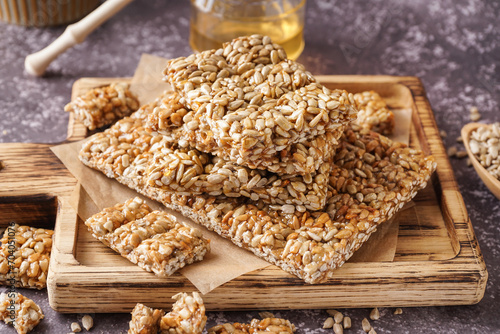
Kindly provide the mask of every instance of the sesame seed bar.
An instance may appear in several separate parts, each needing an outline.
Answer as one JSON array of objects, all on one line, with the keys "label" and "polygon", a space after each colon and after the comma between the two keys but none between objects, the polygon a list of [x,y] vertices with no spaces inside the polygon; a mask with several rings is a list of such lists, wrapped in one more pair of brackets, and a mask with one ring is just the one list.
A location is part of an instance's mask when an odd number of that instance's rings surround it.
[{"label": "sesame seed bar", "polygon": [[163,313],[164,312],[158,309],[153,309],[142,304],[138,302],[131,313],[133,317],[129,323],[129,327],[128,334],[157,334],[159,329],[159,321]]},{"label": "sesame seed bar", "polygon": [[179,94],[167,91],[154,102],[143,107],[148,115],[146,126],[153,130],[152,134],[158,133],[179,143],[179,147],[193,147],[203,152],[207,152],[216,155],[225,160],[254,169],[261,169],[280,174],[303,175],[316,172],[323,164],[330,161],[339,137],[345,128],[345,124],[340,124],[336,129],[330,130],[307,141],[292,144],[288,147],[280,147],[278,151],[276,147],[268,146],[264,148],[253,148],[247,159],[242,158],[243,151],[235,149],[227,145],[221,147],[214,136],[209,134],[214,132],[209,129],[191,129],[191,125],[183,121],[188,121],[193,114],[192,110],[189,114],[181,103]]},{"label": "sesame seed bar", "polygon": [[32,300],[16,292],[0,293],[0,320],[3,320],[7,324],[14,326],[18,334],[25,334],[31,331],[44,317],[44,315],[40,307]]},{"label": "sesame seed bar", "polygon": [[52,245],[52,237],[54,232],[51,230],[15,224],[7,227],[1,240],[0,255],[0,284],[19,287],[42,289],[46,287],[46,283]]},{"label": "sesame seed bar", "polygon": [[130,261],[148,272],[153,272],[159,276],[169,276],[179,269],[196,261],[201,261],[209,249],[209,241],[203,238],[201,232],[178,223],[174,215],[159,211],[153,211],[139,198],[133,198],[122,204],[118,204],[111,208],[107,208],[88,219],[85,223],[92,235]]},{"label": "sesame seed bar", "polygon": [[87,165],[102,171],[109,177],[124,176],[131,179],[145,179],[148,185],[167,191],[190,195],[206,193],[215,196],[224,194],[229,197],[248,197],[254,200],[261,200],[270,204],[285,206],[296,205],[301,210],[318,210],[325,206],[330,164],[322,164],[315,173],[302,176],[286,175],[280,176],[270,172],[243,167],[195,149],[180,148],[176,140],[170,137],[161,135],[152,136],[142,125],[149,108],[142,108],[130,117],[121,120],[105,132],[94,135],[83,147],[79,158]]},{"label": "sesame seed bar", "polygon": [[252,319],[251,324],[232,323],[234,324],[228,323],[215,326],[207,330],[209,334],[249,334],[272,333],[276,334],[295,333],[296,329],[295,326],[289,320],[277,318],[266,318],[261,320],[257,319]]},{"label": "sesame seed bar", "polygon": [[389,110],[385,101],[381,98],[379,94],[374,91],[365,91],[365,92],[354,94],[354,101],[359,111],[357,120],[356,118],[356,123],[368,129],[375,131],[384,135],[392,135],[395,123],[393,111]]},{"label": "sesame seed bar", "polygon": [[122,83],[112,83],[111,85],[95,88],[90,90],[85,94],[76,98],[65,106],[64,111],[75,113],[75,118],[80,121],[90,130],[94,130],[113,123],[116,120],[129,115],[139,108],[139,102],[136,96],[128,89],[129,85]]},{"label": "sesame seed bar", "polygon": [[200,133],[216,145],[206,152],[212,153],[220,148],[231,152],[230,160],[242,165],[258,165],[262,168],[268,168],[276,164],[272,161],[279,157],[282,151],[286,154],[292,144],[306,142],[329,132],[337,139],[341,134],[344,126],[356,118],[357,111],[352,94],[342,90],[330,90],[316,82],[315,78],[300,64],[286,58],[286,54],[281,46],[273,44],[268,36],[254,35],[235,39],[228,43],[224,43],[221,49],[205,51],[185,57],[170,60],[164,72],[165,78],[180,96],[179,103],[189,109],[183,120],[183,128],[186,133]]},{"label": "sesame seed bar", "polygon": [[160,321],[160,334],[201,334],[205,326],[207,320],[204,303],[201,297],[197,292],[193,292],[191,296],[186,293],[179,293],[171,297],[177,301],[173,305],[172,310],[163,316]]}]

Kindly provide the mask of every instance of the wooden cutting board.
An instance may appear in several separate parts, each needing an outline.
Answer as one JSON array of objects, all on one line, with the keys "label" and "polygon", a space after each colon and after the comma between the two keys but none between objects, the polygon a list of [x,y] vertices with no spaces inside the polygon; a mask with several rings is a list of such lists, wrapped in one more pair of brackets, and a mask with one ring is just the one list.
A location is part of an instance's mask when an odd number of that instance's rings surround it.
[{"label": "wooden cutting board", "polygon": [[[439,166],[428,187],[419,193],[415,199],[415,210],[405,210],[399,218],[400,227],[395,258],[389,262],[348,262],[336,272],[334,277],[322,284],[310,285],[272,265],[263,269],[243,275],[215,289],[203,297],[208,310],[281,309],[419,306],[475,304],[483,297],[487,279],[487,272],[474,232],[436,125],[434,117],[420,80],[414,77],[372,76],[319,76],[320,81],[330,88],[343,88],[354,93],[373,89],[381,94],[391,108],[410,108],[413,112],[409,144],[435,156]],[[178,273],[164,280],[142,270],[105,247],[90,236],[68,202],[77,182],[50,150],[48,144],[0,144],[0,156],[5,168],[0,171],[0,225],[4,226],[11,222],[43,226],[55,226],[55,237],[48,281],[49,303],[58,312],[129,312],[138,301],[153,307],[166,308],[172,304],[171,296],[180,291],[194,291],[195,287]],[[104,78],[84,78],[75,82],[73,96],[80,94],[90,88],[123,79]],[[83,125],[70,118],[67,141],[82,139],[88,135]]]}]

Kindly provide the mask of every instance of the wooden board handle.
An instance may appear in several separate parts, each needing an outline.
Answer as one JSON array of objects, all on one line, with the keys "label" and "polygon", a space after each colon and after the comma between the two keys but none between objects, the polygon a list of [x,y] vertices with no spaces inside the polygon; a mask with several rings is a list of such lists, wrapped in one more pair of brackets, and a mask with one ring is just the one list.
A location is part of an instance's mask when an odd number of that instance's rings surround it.
[{"label": "wooden board handle", "polygon": [[47,47],[33,54],[27,56],[25,60],[25,68],[28,73],[35,76],[41,76],[52,61],[68,49],[79,43],[83,42],[88,35],[103,23],[123,8],[133,0],[107,0],[92,12],[78,22],[70,25],[66,28],[63,34]]}]

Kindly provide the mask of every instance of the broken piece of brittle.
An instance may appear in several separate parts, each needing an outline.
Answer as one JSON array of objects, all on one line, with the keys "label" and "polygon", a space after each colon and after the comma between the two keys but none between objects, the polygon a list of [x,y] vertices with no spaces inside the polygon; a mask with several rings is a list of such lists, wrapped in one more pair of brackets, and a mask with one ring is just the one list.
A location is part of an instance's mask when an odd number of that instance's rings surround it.
[{"label": "broken piece of brittle", "polygon": [[3,320],[7,324],[14,326],[18,334],[25,334],[31,331],[44,317],[44,315],[40,307],[32,300],[16,292],[0,293],[0,320]]},{"label": "broken piece of brittle", "polygon": [[165,314],[163,310],[153,309],[142,304],[138,303],[132,312],[132,320],[130,321],[128,334],[201,334],[205,326],[207,320],[204,303],[199,293],[193,291],[192,295],[185,293],[179,293],[171,297],[177,301],[173,305],[171,311]]},{"label": "broken piece of brittle", "polygon": [[191,296],[186,293],[179,293],[171,297],[176,300],[172,307],[172,311],[165,314],[160,321],[160,334],[201,334],[205,326],[207,320],[204,303],[201,297],[197,292],[193,292]]},{"label": "broken piece of brittle", "polygon": [[21,226],[17,224],[12,224],[7,227],[1,240],[0,253],[0,284],[26,288],[32,288],[41,289],[46,287],[46,283],[52,245],[52,238],[54,231],[52,230],[27,226]]},{"label": "broken piece of brittle", "polygon": [[139,102],[136,96],[128,89],[128,85],[123,83],[112,83],[110,86],[98,87],[90,90],[85,94],[76,98],[76,99],[66,105],[64,109],[65,111],[74,113],[76,120],[81,121],[90,131],[110,124],[119,119],[129,115],[139,108]]},{"label": "broken piece of brittle", "polygon": [[157,334],[159,329],[159,321],[164,311],[157,309],[153,309],[142,304],[138,302],[131,313],[132,317],[129,323],[129,327],[128,334]]},{"label": "broken piece of brittle", "polygon": [[202,236],[201,232],[177,222],[176,217],[165,212],[157,211],[152,211],[142,199],[136,197],[122,204],[118,204],[111,208],[107,208],[88,219],[85,223],[92,235],[133,263],[147,271],[152,272],[159,276],[169,276],[179,269],[196,261],[201,261],[210,248],[209,241]]}]

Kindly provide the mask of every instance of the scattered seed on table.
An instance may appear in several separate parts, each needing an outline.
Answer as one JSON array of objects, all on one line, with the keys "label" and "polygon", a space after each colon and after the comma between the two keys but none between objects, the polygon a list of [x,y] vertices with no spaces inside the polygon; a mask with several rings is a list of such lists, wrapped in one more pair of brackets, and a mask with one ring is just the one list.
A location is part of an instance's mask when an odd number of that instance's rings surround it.
[{"label": "scattered seed on table", "polygon": [[457,149],[455,146],[452,146],[447,149],[447,154],[450,158],[451,157],[455,156],[458,150]]},{"label": "scattered seed on table", "polygon": [[82,324],[84,328],[88,331],[93,327],[93,318],[89,315],[85,315],[82,319]]},{"label": "scattered seed on table", "polygon": [[400,308],[396,308],[394,312],[395,315],[398,315],[403,313],[403,310]]},{"label": "scattered seed on table", "polygon": [[270,318],[275,318],[274,314],[270,312],[266,311],[262,312],[259,312],[259,316],[263,319]]},{"label": "scattered seed on table", "polygon": [[442,138],[446,138],[447,136],[447,132],[444,130],[440,130],[439,133]]},{"label": "scattered seed on table", "polygon": [[334,316],[335,323],[341,323],[344,317],[342,313],[341,312],[337,312]]},{"label": "scattered seed on table", "polygon": [[370,313],[370,319],[373,320],[378,320],[380,318],[380,314],[378,308],[375,307]]},{"label": "scattered seed on table", "polygon": [[369,332],[371,328],[372,328],[370,323],[368,319],[367,318],[363,318],[362,322],[362,326],[363,332],[364,330],[367,334]]},{"label": "scattered seed on table", "polygon": [[325,321],[323,325],[323,329],[328,329],[333,327],[334,323],[334,319],[332,317],[328,317]]},{"label": "scattered seed on table", "polygon": [[333,326],[333,332],[336,334],[343,334],[343,328],[341,324],[337,323],[336,322]]},{"label": "scattered seed on table", "polygon": [[76,333],[79,332],[81,332],[81,327],[77,322],[73,322],[72,324],[71,322],[71,330]]},{"label": "scattered seed on table", "polygon": [[330,310],[326,310],[326,311],[330,316],[335,317],[336,314],[340,312],[334,309],[328,309]]},{"label": "scattered seed on table", "polygon": [[475,122],[481,119],[481,115],[478,113],[476,114],[471,114],[470,117],[471,121]]},{"label": "scattered seed on table", "polygon": [[456,139],[456,142],[462,143],[463,141],[463,140],[462,136],[458,136]]},{"label": "scattered seed on table", "polygon": [[343,320],[343,325],[344,329],[348,329],[351,328],[351,318],[347,316],[345,316]]},{"label": "scattered seed on table", "polygon": [[369,334],[377,334],[377,333],[374,328],[371,328],[368,333]]}]

